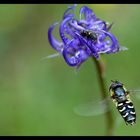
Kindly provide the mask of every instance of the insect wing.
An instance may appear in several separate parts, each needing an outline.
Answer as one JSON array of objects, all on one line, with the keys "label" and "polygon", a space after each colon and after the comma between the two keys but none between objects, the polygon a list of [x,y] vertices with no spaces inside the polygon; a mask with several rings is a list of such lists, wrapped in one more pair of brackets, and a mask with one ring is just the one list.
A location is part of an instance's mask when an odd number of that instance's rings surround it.
[{"label": "insect wing", "polygon": [[[110,109],[107,107],[106,102],[108,102],[110,98],[108,98],[98,102],[97,101],[93,101],[85,103],[79,105],[74,108],[74,111],[77,115],[86,117],[95,116],[101,115],[109,111]],[[119,115],[121,114],[118,114],[115,119],[114,122],[115,120],[114,124],[115,122],[114,127],[116,128],[120,127],[120,126],[124,121],[122,117],[122,116]]]},{"label": "insect wing", "polygon": [[82,104],[79,105],[74,108],[74,112],[78,115],[87,117],[90,116],[95,116],[103,114],[107,112],[108,110],[109,112],[108,106],[107,108],[106,102],[108,101],[108,97],[107,99],[105,99],[101,101],[98,102],[94,101],[89,102]]},{"label": "insect wing", "polygon": [[133,95],[138,99],[140,100],[140,89],[135,89],[133,90],[128,90],[129,93]]}]

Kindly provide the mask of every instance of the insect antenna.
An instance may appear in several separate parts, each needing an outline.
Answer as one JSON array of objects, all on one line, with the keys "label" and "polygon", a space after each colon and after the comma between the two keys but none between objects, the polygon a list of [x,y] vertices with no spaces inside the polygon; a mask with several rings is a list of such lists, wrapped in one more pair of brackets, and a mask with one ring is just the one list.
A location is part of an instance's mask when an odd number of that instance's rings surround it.
[{"label": "insect antenna", "polygon": [[134,90],[131,89],[127,91],[131,94],[131,92],[134,96],[135,97],[139,100],[140,98],[140,89],[132,89]]}]

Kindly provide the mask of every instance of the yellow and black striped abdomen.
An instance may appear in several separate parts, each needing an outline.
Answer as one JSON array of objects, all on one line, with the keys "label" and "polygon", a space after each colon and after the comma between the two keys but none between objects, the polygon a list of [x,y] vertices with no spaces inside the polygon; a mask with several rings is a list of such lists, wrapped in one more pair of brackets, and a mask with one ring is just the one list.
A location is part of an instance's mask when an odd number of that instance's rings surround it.
[{"label": "yellow and black striped abdomen", "polygon": [[117,104],[117,108],[124,120],[125,120],[126,124],[131,124],[131,125],[135,123],[136,119],[136,114],[135,109],[132,102],[130,101],[132,100],[127,100],[123,102],[118,102]]}]

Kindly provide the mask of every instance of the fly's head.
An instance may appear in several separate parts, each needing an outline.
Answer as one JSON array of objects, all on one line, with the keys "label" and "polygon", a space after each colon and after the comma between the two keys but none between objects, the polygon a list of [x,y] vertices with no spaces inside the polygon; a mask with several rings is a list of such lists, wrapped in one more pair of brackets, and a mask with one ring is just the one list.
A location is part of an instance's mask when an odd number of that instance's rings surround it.
[{"label": "fly's head", "polygon": [[111,95],[111,98],[116,100],[118,102],[122,102],[127,100],[127,95],[126,97],[127,93],[124,87],[123,83],[122,83],[118,81],[113,81],[112,79],[112,82],[109,88],[109,91]]}]

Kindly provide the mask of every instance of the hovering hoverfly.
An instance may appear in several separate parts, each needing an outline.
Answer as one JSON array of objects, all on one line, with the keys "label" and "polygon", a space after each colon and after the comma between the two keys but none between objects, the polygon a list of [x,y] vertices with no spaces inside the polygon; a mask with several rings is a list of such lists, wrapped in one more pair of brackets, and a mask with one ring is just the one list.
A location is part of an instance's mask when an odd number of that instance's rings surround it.
[{"label": "hovering hoverfly", "polygon": [[[110,107],[109,109],[107,105],[106,106],[106,102],[111,98],[115,104],[117,109],[124,120],[126,124],[130,124],[133,125],[136,121],[136,114],[135,109],[131,100],[129,94],[132,93],[140,92],[140,90],[126,90],[126,87],[125,89],[124,84],[118,81],[113,81],[112,79],[112,82],[110,86],[109,87],[110,97],[107,98],[97,103],[98,102],[93,101],[83,104],[81,104],[75,107],[74,110],[75,113],[81,116],[86,116],[86,117],[90,116],[94,116],[103,114],[109,111]],[[116,121],[118,121],[115,123],[121,123],[120,116],[119,116]],[[136,93],[135,95],[139,98],[140,98]]]},{"label": "hovering hoverfly", "polygon": [[130,124],[133,125],[135,123],[136,119],[136,114],[135,109],[129,95],[129,91],[127,91],[123,84],[121,82],[117,81],[112,81],[111,86],[110,84],[109,90],[111,94],[111,97],[116,106],[116,107],[123,118],[125,120],[126,124]]}]

